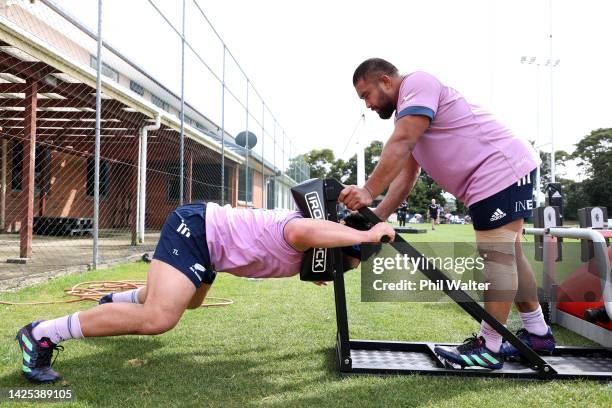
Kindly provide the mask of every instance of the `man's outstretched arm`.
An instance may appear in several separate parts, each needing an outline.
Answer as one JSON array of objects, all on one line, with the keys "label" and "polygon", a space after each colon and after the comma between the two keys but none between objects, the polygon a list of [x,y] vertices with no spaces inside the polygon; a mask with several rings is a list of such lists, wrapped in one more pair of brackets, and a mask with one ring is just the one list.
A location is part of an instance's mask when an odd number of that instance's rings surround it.
[{"label": "man's outstretched arm", "polygon": [[284,236],[286,241],[294,248],[299,251],[304,251],[310,248],[328,248],[341,247],[359,244],[363,242],[380,242],[383,236],[388,236],[393,240],[395,236],[395,232],[393,228],[385,222],[378,223],[373,228],[368,231],[362,231],[351,228],[335,222],[308,218],[296,218],[287,223],[284,230]]}]

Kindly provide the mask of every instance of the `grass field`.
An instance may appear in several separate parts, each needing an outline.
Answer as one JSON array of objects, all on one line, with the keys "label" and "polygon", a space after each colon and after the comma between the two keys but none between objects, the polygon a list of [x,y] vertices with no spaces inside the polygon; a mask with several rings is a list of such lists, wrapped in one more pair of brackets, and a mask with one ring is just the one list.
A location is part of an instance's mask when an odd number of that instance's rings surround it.
[{"label": "grass field", "polygon": [[[157,406],[174,407],[380,407],[467,407],[484,406],[547,407],[551,406],[612,407],[612,384],[578,381],[547,382],[456,378],[435,378],[423,376],[343,377],[336,372],[334,360],[335,318],[332,285],[318,287],[295,278],[276,280],[252,281],[220,273],[209,295],[231,298],[235,302],[232,306],[188,311],[175,329],[162,335],[91,339],[64,342],[65,351],[60,354],[54,366],[65,378],[64,386],[74,390],[77,399],[72,403],[53,405],[84,407],[104,406],[139,407]],[[383,303],[360,303],[359,273],[346,274],[351,338],[460,342],[479,327],[474,321],[453,304]],[[19,374],[21,357],[13,337],[19,328],[32,320],[52,318],[92,306],[91,301],[70,304],[47,306],[0,306],[0,388],[29,386]],[[63,288],[87,280],[145,279],[147,264],[137,263],[106,270],[59,278],[51,282],[0,296],[2,300],[49,300],[61,297]],[[406,236],[411,240],[471,240],[471,226],[443,225],[433,233]],[[560,344],[590,344],[587,340],[557,327],[556,334]],[[517,316],[512,316],[510,327],[518,328]],[[0,406],[10,406],[6,401],[0,401]],[[13,405],[24,408],[26,402]]]}]

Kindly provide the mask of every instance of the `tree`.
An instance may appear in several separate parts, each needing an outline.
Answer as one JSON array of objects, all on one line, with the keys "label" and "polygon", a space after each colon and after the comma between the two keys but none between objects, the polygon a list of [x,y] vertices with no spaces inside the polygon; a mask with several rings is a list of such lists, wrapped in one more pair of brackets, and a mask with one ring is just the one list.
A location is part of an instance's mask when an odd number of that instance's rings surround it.
[{"label": "tree", "polygon": [[423,169],[418,177],[426,184],[427,188],[427,194],[429,198],[429,204],[432,199],[436,199],[437,203],[443,206],[446,202],[446,200],[443,195],[444,191]]},{"label": "tree", "polygon": [[415,185],[408,198],[409,207],[409,211],[418,213],[425,214],[432,198],[437,200],[435,201],[443,207],[447,200],[444,198],[442,189],[426,172],[422,170],[415,184]]},{"label": "tree", "polygon": [[559,180],[562,186],[563,197],[563,218],[566,220],[576,220],[577,218],[578,209],[585,207],[589,199],[583,188],[583,183],[579,183],[572,180],[564,179]]},{"label": "tree", "polygon": [[310,174],[312,178],[326,178],[335,160],[334,152],[330,149],[314,149],[304,155],[304,161],[310,165]]},{"label": "tree", "polygon": [[582,183],[582,188],[587,199],[584,201],[582,206],[606,206],[609,213],[612,209],[612,128],[593,130],[590,135],[585,136],[580,142],[576,144],[576,150],[572,153],[571,157],[577,160],[577,165],[583,169],[586,178]]},{"label": "tree", "polygon": [[419,176],[408,198],[409,209],[408,210],[409,213],[417,213],[425,215],[427,211],[427,207],[430,203],[431,199],[428,195],[428,187],[425,181]]},{"label": "tree", "polygon": [[[331,149],[314,149],[309,152],[295,157],[291,163],[290,170],[294,163],[305,162],[310,165],[310,178],[322,178],[333,177],[348,185],[357,184],[357,156],[353,155],[349,160],[345,161],[340,158],[336,159]],[[444,191],[426,172],[422,171],[409,198],[409,204],[412,211],[418,212],[423,214],[427,211],[427,207],[430,203],[432,198],[436,199],[436,202],[443,206],[446,202],[443,195]],[[370,143],[364,150],[366,180],[373,172],[380,159],[384,145],[381,141],[375,140]],[[387,194],[385,190],[382,194]]]},{"label": "tree", "polygon": [[469,210],[460,200],[456,200],[456,211],[458,215],[466,215],[469,211]]},{"label": "tree", "polygon": [[[540,191],[543,192],[545,187],[551,180],[550,153],[546,152],[540,151],[540,159],[542,162],[540,166]],[[562,150],[558,150],[555,154],[555,178],[558,183],[564,174],[565,176],[565,165],[568,160],[571,160],[571,155],[566,152]]]},{"label": "tree", "polygon": [[303,155],[298,155],[289,159],[289,165],[287,169],[287,175],[297,182],[301,182],[308,179],[312,177],[309,171],[309,164],[305,160],[305,155],[301,154]]},{"label": "tree", "polygon": [[340,158],[339,158],[334,161],[328,173],[327,177],[331,177],[335,178],[340,181],[344,183],[347,178],[347,162]]}]

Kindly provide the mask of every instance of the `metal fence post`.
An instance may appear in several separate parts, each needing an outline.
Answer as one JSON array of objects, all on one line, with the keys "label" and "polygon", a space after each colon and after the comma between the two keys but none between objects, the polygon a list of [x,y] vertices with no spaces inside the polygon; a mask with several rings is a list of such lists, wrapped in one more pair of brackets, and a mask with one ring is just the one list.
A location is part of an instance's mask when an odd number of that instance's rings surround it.
[{"label": "metal fence post", "polygon": [[101,116],[101,85],[102,57],[101,53],[102,49],[102,0],[98,0],[98,27],[97,50],[97,65],[96,88],[96,111],[95,134],[95,155],[94,160],[95,164],[94,185],[94,205],[93,240],[93,248],[92,261],[93,267],[95,270],[98,266],[99,215],[100,161],[100,138]]},{"label": "metal fence post", "polygon": [[226,63],[226,47],[223,42],[223,53],[222,76],[222,91],[221,114],[221,205],[223,206],[225,203],[225,85]]},{"label": "metal fence post", "polygon": [[248,108],[249,100],[249,81],[247,77],[246,100],[246,141],[245,145],[246,153],[246,158],[245,181],[245,199],[246,207],[249,208],[249,147],[249,112]]},{"label": "metal fence post", "polygon": [[184,205],[184,107],[185,103],[184,98],[184,86],[185,64],[185,0],[182,1],[182,30],[181,41],[182,45],[181,56],[181,98],[180,121],[180,184],[179,193],[180,197],[179,201],[180,205]]},{"label": "metal fence post", "polygon": [[264,149],[265,133],[265,103],[262,99],[262,122],[261,126],[262,130],[262,152],[261,156],[262,166],[262,208],[267,208],[265,197],[266,188],[265,175],[265,153]]}]

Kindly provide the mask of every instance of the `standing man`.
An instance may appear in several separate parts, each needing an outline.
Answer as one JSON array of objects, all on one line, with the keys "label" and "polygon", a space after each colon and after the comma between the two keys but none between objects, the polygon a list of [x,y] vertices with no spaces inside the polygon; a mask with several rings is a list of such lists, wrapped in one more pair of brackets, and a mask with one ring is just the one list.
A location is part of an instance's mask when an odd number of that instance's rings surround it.
[{"label": "standing man", "polygon": [[[394,117],[395,124],[394,131],[385,145],[379,162],[363,187],[351,186],[345,188],[338,198],[351,209],[357,209],[367,205],[388,186],[388,193],[375,211],[380,218],[386,219],[409,194],[415,183],[421,167],[445,190],[467,205],[472,218],[479,252],[484,259],[489,290],[485,294],[485,309],[502,324],[506,323],[513,301],[520,313],[524,328],[517,333],[520,339],[537,351],[552,351],[556,345],[550,329],[546,324],[537,297],[537,287],[533,271],[521,251],[520,241],[524,219],[532,214],[532,182],[539,160],[527,142],[518,138],[487,111],[470,103],[457,91],[445,85],[432,75],[422,71],[401,76],[394,65],[382,59],[372,58],[361,63],[354,72],[353,83],[358,96],[383,119]],[[462,366],[476,365],[494,369],[503,368],[503,357],[517,355],[518,351],[507,343],[502,344],[502,337],[483,320],[479,335],[468,339],[459,347],[436,347],[435,351],[445,359]]]},{"label": "standing man", "polygon": [[437,222],[439,214],[439,207],[436,203],[436,199],[431,199],[431,203],[428,207],[428,211],[431,222],[431,223],[432,230],[435,230],[435,226]]},{"label": "standing man", "polygon": [[404,201],[397,210],[399,225],[401,227],[405,226],[408,208],[408,204]]}]

